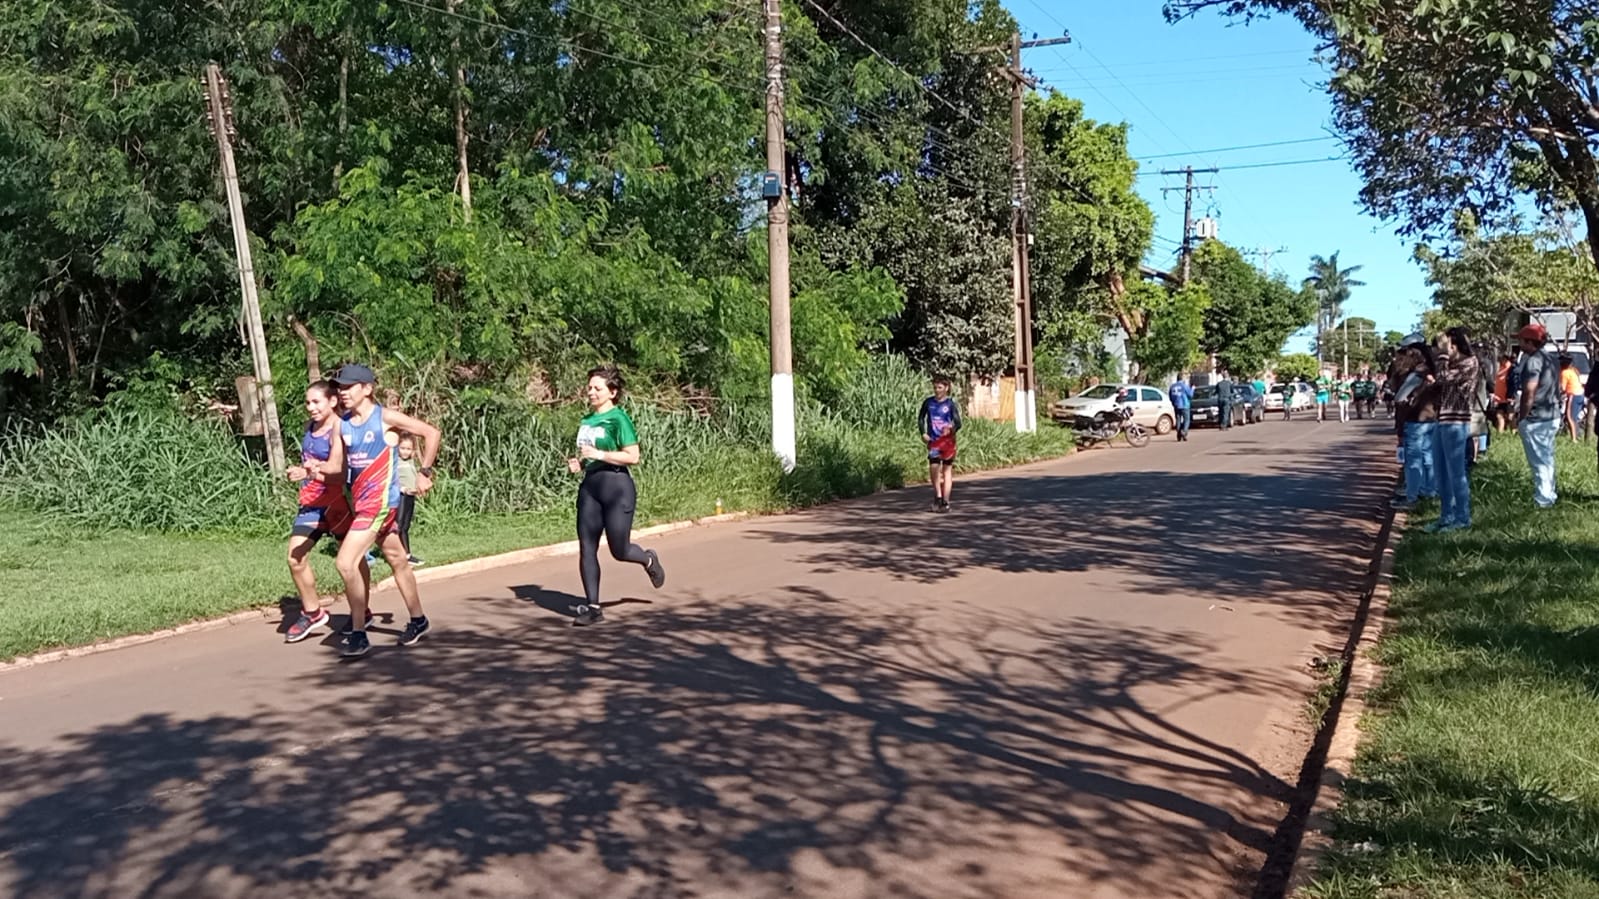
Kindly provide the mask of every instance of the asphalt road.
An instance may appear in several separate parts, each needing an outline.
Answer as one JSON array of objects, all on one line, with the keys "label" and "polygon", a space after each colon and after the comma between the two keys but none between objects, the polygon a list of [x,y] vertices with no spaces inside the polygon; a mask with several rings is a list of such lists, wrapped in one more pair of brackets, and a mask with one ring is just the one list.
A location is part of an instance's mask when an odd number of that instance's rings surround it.
[{"label": "asphalt road", "polygon": [[[429,585],[424,595],[436,632],[414,650],[392,646],[398,626],[382,626],[367,660],[341,665],[330,641],[285,646],[270,625],[228,627],[0,675],[0,896],[32,897],[778,897],[945,899],[1234,896],[1248,892],[1311,737],[1304,707],[1315,681],[1307,660],[1338,647],[1357,600],[1392,467],[1385,425],[1271,421],[1223,433],[1196,430],[1193,441],[1099,451],[957,483],[952,514],[929,514],[925,486],[793,515],[684,531],[655,540],[671,580],[656,594],[640,570],[606,560],[607,621],[573,629],[563,613],[578,585],[570,556]],[[402,611],[392,592],[374,599],[380,612]]]}]

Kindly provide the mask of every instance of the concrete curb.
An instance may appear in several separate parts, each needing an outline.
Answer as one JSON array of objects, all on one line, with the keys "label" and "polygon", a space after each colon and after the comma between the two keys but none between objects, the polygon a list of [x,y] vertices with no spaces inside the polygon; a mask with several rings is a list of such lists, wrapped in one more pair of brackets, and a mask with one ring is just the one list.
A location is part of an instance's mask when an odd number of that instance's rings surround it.
[{"label": "concrete curb", "polygon": [[[83,656],[123,649],[189,633],[248,623],[277,622],[281,616],[277,607],[268,606],[245,610],[216,618],[204,619],[148,633],[123,636],[81,646],[48,651],[20,657],[0,664],[0,674]],[[418,584],[428,583],[548,558],[575,555],[578,550],[577,540],[572,540],[416,570]],[[743,520],[754,517],[754,513],[738,512],[653,526],[635,531],[634,537],[650,537],[700,527]],[[392,587],[394,582],[392,576],[373,583],[373,594]],[[322,606],[330,606],[343,600],[342,593],[322,596]]]},{"label": "concrete curb", "polygon": [[1299,897],[1315,875],[1321,861],[1333,845],[1333,815],[1342,803],[1344,784],[1350,779],[1361,736],[1360,727],[1367,707],[1366,698],[1379,682],[1381,671],[1372,654],[1383,633],[1387,620],[1394,566],[1396,534],[1402,534],[1409,519],[1405,512],[1395,512],[1390,535],[1379,560],[1365,625],[1348,660],[1348,680],[1328,748],[1327,758],[1319,779],[1315,801],[1310,811],[1288,882],[1286,896]]}]

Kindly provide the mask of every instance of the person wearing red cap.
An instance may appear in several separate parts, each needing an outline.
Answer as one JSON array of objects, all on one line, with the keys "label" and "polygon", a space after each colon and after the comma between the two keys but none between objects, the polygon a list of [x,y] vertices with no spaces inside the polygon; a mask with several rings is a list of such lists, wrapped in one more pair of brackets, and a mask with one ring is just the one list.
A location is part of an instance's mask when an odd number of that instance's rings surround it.
[{"label": "person wearing red cap", "polygon": [[1559,365],[1555,355],[1546,348],[1548,333],[1542,324],[1531,323],[1521,329],[1516,335],[1523,351],[1523,359],[1519,368],[1521,387],[1519,429],[1527,459],[1533,476],[1534,500],[1539,509],[1553,507],[1557,498],[1555,482],[1555,439],[1561,423],[1562,407]]}]

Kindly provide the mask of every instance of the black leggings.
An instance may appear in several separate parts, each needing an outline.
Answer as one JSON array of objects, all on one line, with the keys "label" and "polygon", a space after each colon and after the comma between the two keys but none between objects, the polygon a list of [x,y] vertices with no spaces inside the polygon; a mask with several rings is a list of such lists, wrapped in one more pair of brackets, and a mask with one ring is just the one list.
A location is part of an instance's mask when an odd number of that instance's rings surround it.
[{"label": "black leggings", "polygon": [[410,531],[414,516],[416,504],[416,496],[412,494],[402,494],[397,515],[396,528],[406,554],[411,555]]},{"label": "black leggings", "polygon": [[599,604],[600,567],[598,551],[600,536],[604,533],[614,559],[648,566],[649,557],[645,550],[629,541],[636,503],[636,488],[632,478],[624,469],[589,470],[582,481],[577,498],[577,530],[580,546],[579,565],[586,601],[590,604]]}]

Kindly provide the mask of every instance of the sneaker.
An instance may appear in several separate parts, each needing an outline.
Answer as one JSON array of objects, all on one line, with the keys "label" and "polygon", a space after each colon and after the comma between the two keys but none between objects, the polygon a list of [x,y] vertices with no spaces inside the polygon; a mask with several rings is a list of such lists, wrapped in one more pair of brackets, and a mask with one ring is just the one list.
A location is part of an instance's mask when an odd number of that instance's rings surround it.
[{"label": "sneaker", "polygon": [[[339,631],[340,636],[348,636],[354,632],[352,617],[347,616],[345,622],[341,627]],[[370,611],[368,611],[368,627],[376,622],[376,614]]]},{"label": "sneaker", "polygon": [[426,564],[425,560],[422,559],[411,554],[408,558],[409,564],[413,567],[420,567]]},{"label": "sneaker", "polygon": [[420,618],[412,618],[409,622],[398,640],[398,644],[402,646],[415,646],[430,630],[430,622],[425,616]]},{"label": "sneaker", "polygon": [[939,505],[939,511],[942,513],[946,513],[950,511],[950,502],[946,499],[941,499]]},{"label": "sneaker", "polygon": [[603,620],[604,616],[603,610],[599,605],[581,604],[574,608],[575,614],[573,620],[573,626],[585,626],[594,624]]},{"label": "sneaker", "polygon": [[288,630],[285,635],[285,643],[295,643],[307,638],[315,631],[330,627],[331,617],[327,611],[320,608],[315,616],[308,615],[302,612]]},{"label": "sneaker", "polygon": [[931,501],[930,510],[936,512],[943,510],[942,509],[942,498],[936,497]]},{"label": "sneaker", "polygon": [[340,652],[342,658],[359,658],[369,653],[371,649],[370,641],[365,631],[353,631],[345,640]]},{"label": "sneaker", "polygon": [[647,550],[648,560],[645,568],[653,587],[658,590],[663,586],[666,580],[666,574],[655,550]]}]

